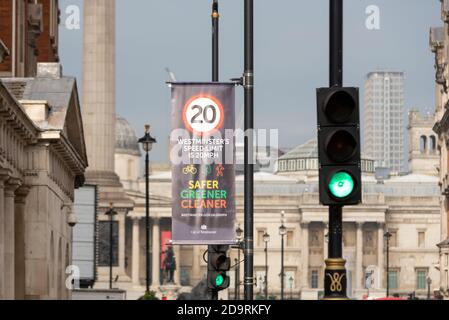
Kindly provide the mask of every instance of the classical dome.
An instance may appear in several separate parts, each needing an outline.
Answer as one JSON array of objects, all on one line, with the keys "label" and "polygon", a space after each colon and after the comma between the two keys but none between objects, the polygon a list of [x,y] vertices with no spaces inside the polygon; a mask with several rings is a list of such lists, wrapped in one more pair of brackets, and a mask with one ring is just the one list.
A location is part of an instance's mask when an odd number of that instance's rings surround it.
[{"label": "classical dome", "polygon": [[138,139],[134,130],[127,120],[121,117],[117,117],[116,122],[116,139],[115,152],[117,153],[141,156],[140,148],[138,143]]},{"label": "classical dome", "polygon": [[[278,159],[278,172],[294,172],[301,171],[318,170],[319,163],[318,162],[318,144],[317,139],[312,139],[301,145],[293,149]],[[362,172],[367,173],[374,173],[374,161],[364,154],[361,154],[362,158],[361,162]]]}]

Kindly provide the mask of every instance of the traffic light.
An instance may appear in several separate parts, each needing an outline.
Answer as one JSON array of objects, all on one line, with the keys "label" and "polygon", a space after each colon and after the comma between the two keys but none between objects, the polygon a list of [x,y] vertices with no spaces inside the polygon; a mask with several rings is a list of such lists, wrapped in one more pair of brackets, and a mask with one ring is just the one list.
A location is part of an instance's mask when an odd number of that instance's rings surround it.
[{"label": "traffic light", "polygon": [[210,246],[208,257],[208,288],[217,292],[228,288],[230,284],[230,279],[227,275],[227,271],[229,271],[231,266],[231,262],[229,257],[227,256],[228,246],[220,245],[215,246]]},{"label": "traffic light", "polygon": [[319,163],[319,180],[320,202],[324,205],[356,205],[360,203],[362,194],[361,167],[360,124],[359,99],[359,88],[351,88],[333,87],[331,88],[321,88],[317,89],[318,119],[318,141]]}]

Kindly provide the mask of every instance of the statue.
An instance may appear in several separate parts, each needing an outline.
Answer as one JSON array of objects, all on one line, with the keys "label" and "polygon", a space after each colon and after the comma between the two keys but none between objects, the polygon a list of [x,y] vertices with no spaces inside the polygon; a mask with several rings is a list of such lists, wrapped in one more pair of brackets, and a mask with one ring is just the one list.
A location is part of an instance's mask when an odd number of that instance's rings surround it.
[{"label": "statue", "polygon": [[174,273],[176,269],[176,260],[174,254],[173,248],[172,246],[168,246],[166,251],[165,252],[164,269],[165,267],[165,279],[168,279],[167,283],[174,283]]}]

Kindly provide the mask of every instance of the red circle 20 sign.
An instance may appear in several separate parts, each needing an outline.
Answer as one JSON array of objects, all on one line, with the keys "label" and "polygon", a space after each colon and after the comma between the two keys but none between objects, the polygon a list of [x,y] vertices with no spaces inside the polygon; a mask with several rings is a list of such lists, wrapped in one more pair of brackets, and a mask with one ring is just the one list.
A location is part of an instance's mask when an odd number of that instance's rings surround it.
[{"label": "red circle 20 sign", "polygon": [[218,130],[222,127],[225,118],[224,109],[220,101],[214,97],[209,95],[202,95],[193,96],[185,105],[183,111],[183,121],[187,129],[193,133],[203,135],[203,134],[212,133]]}]

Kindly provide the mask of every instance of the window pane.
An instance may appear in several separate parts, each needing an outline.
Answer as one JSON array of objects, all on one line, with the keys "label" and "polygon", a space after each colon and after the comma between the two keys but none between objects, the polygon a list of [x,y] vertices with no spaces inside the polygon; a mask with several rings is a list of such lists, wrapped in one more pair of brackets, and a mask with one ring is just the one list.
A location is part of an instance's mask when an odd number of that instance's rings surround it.
[{"label": "window pane", "polygon": [[417,288],[418,290],[422,290],[426,289],[426,278],[427,272],[422,270],[418,270],[420,271],[417,271]]},{"label": "window pane", "polygon": [[318,287],[318,272],[317,270],[313,270],[311,274],[311,288],[313,289],[317,289]]},{"label": "window pane", "polygon": [[390,289],[397,289],[398,287],[398,271],[390,271],[388,277],[389,285]]},{"label": "window pane", "polygon": [[[99,260],[98,262],[100,267],[109,266],[110,264],[110,221],[99,221]],[[112,222],[112,249],[113,253],[112,258],[112,262],[113,266],[118,266],[118,222]]]}]

